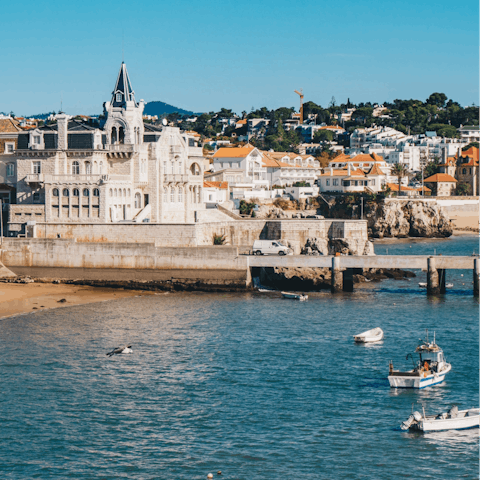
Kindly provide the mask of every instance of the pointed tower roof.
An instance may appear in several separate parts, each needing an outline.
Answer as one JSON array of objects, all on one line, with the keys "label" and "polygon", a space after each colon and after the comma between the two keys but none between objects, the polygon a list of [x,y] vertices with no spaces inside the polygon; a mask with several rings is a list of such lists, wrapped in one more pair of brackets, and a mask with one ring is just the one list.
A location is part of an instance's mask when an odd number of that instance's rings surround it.
[{"label": "pointed tower roof", "polygon": [[122,62],[114,90],[112,93],[112,105],[115,107],[122,107],[126,106],[126,101],[131,101],[135,102],[134,91],[131,85],[126,66],[124,62]]}]

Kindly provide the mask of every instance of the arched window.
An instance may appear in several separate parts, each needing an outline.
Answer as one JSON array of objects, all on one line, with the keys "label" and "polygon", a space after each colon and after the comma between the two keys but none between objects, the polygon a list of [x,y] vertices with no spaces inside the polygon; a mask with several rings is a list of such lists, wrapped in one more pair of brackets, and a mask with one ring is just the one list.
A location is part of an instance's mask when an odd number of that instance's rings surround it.
[{"label": "arched window", "polygon": [[194,186],[192,192],[192,202],[195,203],[196,203],[196,201],[197,195],[196,197],[197,186]]},{"label": "arched window", "polygon": [[126,189],[123,189],[123,197],[126,197]]},{"label": "arched window", "polygon": [[116,127],[112,127],[111,136],[111,144],[116,144],[117,142],[117,131]]},{"label": "arched window", "polygon": [[174,171],[174,162],[172,159],[170,162],[170,173],[172,174],[176,173]]},{"label": "arched window", "polygon": [[178,192],[178,201],[179,203],[183,203],[183,187],[179,187]]},{"label": "arched window", "polygon": [[190,168],[191,173],[194,175],[200,175],[201,171],[199,165],[197,163],[193,163]]},{"label": "arched window", "polygon": [[131,195],[131,191],[129,188],[127,191],[127,196],[130,197]]},{"label": "arched window", "polygon": [[173,203],[175,202],[175,188],[173,187],[171,187],[170,192],[170,202]]},{"label": "arched window", "polygon": [[113,196],[113,192],[111,188],[109,191],[109,196],[112,197]]},{"label": "arched window", "polygon": [[201,189],[198,185],[197,187],[197,202],[195,203],[201,203]]},{"label": "arched window", "polygon": [[182,174],[183,170],[183,164],[181,160],[178,163],[178,173]]},{"label": "arched window", "polygon": [[94,188],[93,191],[93,196],[99,197],[100,196],[100,192],[98,188]]},{"label": "arched window", "polygon": [[462,170],[462,174],[466,174],[466,168],[463,168]]},{"label": "arched window", "polygon": [[117,197],[117,190],[115,187],[114,192],[114,197]]},{"label": "arched window", "polygon": [[69,191],[66,187],[64,190],[63,188],[62,194],[64,197],[68,197],[69,195]]},{"label": "arched window", "polygon": [[89,197],[90,193],[89,189],[85,188],[83,190],[83,196],[85,197]]},{"label": "arched window", "polygon": [[120,144],[122,144],[124,143],[125,135],[124,128],[122,127],[119,128],[118,140]]},{"label": "arched window", "polygon": [[141,209],[141,194],[137,192],[135,195],[135,208],[139,209],[140,207]]},{"label": "arched window", "polygon": [[80,166],[78,161],[74,161],[72,164],[72,175],[79,175],[80,171]]},{"label": "arched window", "polygon": [[74,188],[73,191],[73,196],[74,196],[78,197],[79,195],[79,190],[76,188]]},{"label": "arched window", "polygon": [[168,203],[168,191],[167,187],[164,187],[163,192],[163,199],[164,203]]},{"label": "arched window", "polygon": [[87,175],[91,175],[92,173],[92,164],[90,162],[86,162],[85,165],[85,172]]},{"label": "arched window", "polygon": [[99,173],[102,174],[103,174],[103,163],[104,162],[100,161]]},{"label": "arched window", "polygon": [[59,195],[59,191],[58,188],[54,188],[52,191],[52,195],[56,197],[60,196]]}]

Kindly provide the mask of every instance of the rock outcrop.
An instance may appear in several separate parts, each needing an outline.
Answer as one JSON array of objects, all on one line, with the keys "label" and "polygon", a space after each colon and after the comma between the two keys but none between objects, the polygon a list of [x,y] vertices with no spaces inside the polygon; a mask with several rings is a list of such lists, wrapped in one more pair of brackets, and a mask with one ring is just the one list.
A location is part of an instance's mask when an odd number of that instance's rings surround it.
[{"label": "rock outcrop", "polygon": [[368,222],[369,234],[375,238],[394,237],[448,237],[452,235],[453,231],[453,227],[448,217],[442,208],[430,202],[422,201],[400,201],[389,201],[380,203],[373,211],[369,210],[366,215]]},{"label": "rock outcrop", "polygon": [[261,219],[285,219],[290,217],[283,209],[276,207],[272,205],[260,205],[255,213],[255,217]]},{"label": "rock outcrop", "polygon": [[374,255],[374,248],[372,242],[359,239],[342,238],[332,239],[326,239],[313,237],[307,238],[307,239],[305,244],[301,251],[302,254],[307,255],[334,255],[337,253],[344,255]]}]

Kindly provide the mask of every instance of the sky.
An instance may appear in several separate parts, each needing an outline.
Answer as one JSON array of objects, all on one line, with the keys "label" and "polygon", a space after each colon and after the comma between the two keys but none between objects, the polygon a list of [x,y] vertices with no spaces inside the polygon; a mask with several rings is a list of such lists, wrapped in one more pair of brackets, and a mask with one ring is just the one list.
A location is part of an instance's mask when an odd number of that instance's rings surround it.
[{"label": "sky", "polygon": [[137,100],[160,101],[194,112],[217,111],[224,106],[238,113],[256,108],[299,107],[299,98],[293,90],[303,89],[305,99],[326,107],[334,96],[337,104],[348,101],[381,103],[399,98],[425,100],[432,92],[441,92],[463,105],[479,104],[479,62],[478,1],[424,0],[377,0],[351,1],[233,0],[136,0],[85,0],[81,2],[25,0],[21,2],[9,2],[2,6],[2,29],[0,39],[0,112],[30,115],[63,109],[68,114],[99,114],[104,102],[110,100],[123,55]]}]

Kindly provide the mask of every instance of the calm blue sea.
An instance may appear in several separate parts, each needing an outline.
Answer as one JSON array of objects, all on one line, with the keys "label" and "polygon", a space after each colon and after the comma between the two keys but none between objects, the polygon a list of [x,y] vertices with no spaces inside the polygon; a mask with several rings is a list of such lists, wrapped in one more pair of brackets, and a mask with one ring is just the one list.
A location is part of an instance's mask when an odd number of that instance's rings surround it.
[{"label": "calm blue sea", "polygon": [[[188,293],[162,294],[40,312],[1,320],[0,479],[205,479],[210,472],[222,479],[477,479],[479,470],[478,430],[424,434],[405,433],[398,428],[414,408],[433,413],[447,410],[453,403],[464,408],[479,406],[479,305],[472,295],[472,272],[447,272],[455,287],[442,297],[430,298],[416,285],[426,277],[421,271],[416,279],[368,284],[352,293],[334,296],[326,292],[311,295],[305,304],[282,299],[275,294],[222,294]],[[396,367],[410,366],[405,354],[412,352],[428,327],[454,367],[443,385],[420,391],[390,389],[386,378],[390,359]],[[460,237],[447,240],[375,245],[377,253],[420,253],[469,254],[478,249],[478,237]],[[352,335],[379,325],[385,332],[384,343],[369,347],[353,344]],[[120,344],[133,344],[134,354],[108,358],[104,353]]]}]

